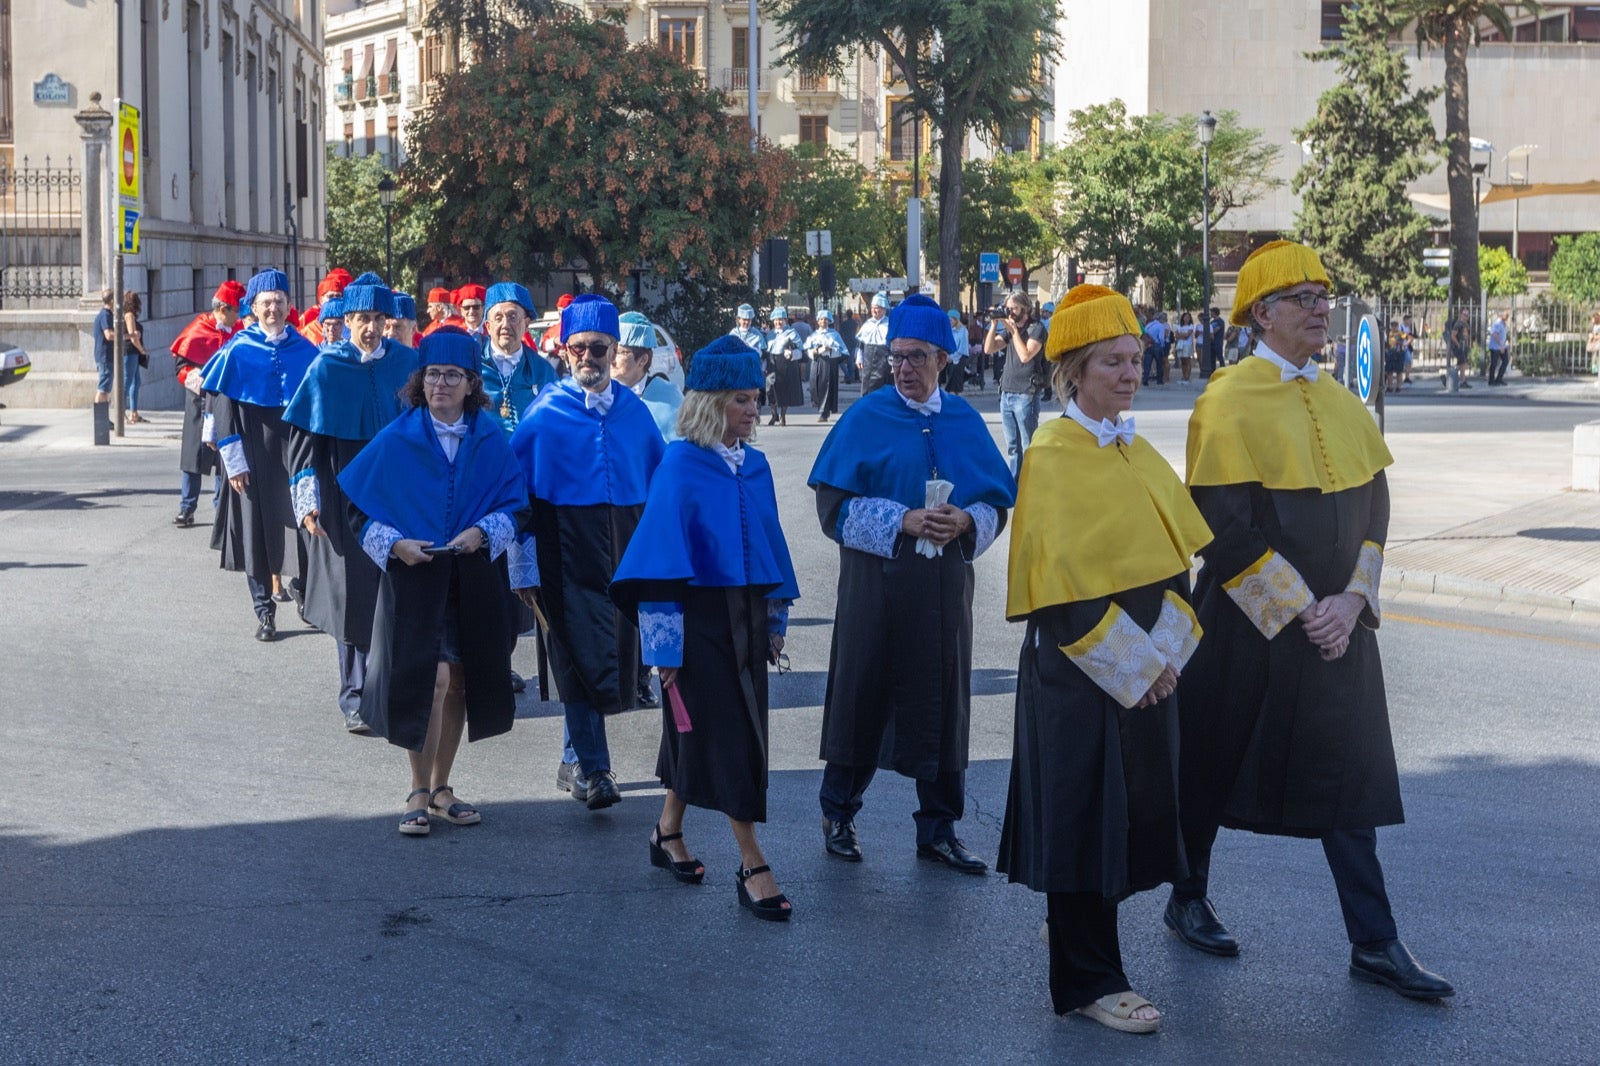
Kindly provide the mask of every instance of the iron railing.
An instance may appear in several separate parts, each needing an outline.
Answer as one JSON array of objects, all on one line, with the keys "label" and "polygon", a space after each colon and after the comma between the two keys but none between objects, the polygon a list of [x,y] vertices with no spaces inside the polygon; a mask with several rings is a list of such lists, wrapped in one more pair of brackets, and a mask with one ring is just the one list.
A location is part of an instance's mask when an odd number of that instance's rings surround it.
[{"label": "iron railing", "polygon": [[26,301],[77,299],[82,296],[81,203],[82,173],[69,158],[64,165],[57,165],[47,156],[42,167],[33,166],[27,156],[15,167],[0,162],[0,308]]},{"label": "iron railing", "polygon": [[[747,93],[750,86],[750,71],[748,67],[724,67],[719,70],[718,88],[727,93]],[[757,92],[769,92],[769,71],[765,68],[758,68],[756,83]]]},{"label": "iron railing", "polygon": [[[1588,349],[1595,308],[1572,305],[1546,294],[1538,296],[1494,297],[1466,310],[1471,366],[1475,372],[1482,369],[1489,329],[1502,313],[1506,313],[1511,365],[1527,375],[1543,377],[1594,373],[1596,354]],[[1411,336],[1411,373],[1442,373],[1451,358],[1446,332],[1450,316],[1443,301],[1404,302],[1375,300],[1372,305],[1388,344],[1397,339],[1408,319]]]}]

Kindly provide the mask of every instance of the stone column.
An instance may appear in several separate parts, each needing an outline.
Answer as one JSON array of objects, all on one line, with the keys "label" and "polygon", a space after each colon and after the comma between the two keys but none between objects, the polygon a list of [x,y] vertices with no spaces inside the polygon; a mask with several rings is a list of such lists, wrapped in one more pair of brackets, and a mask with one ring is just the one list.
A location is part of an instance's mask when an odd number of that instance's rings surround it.
[{"label": "stone column", "polygon": [[74,116],[82,131],[81,136],[84,146],[83,182],[80,196],[81,210],[82,300],[85,307],[100,308],[101,293],[109,285],[110,175],[107,162],[114,116],[101,106],[101,95],[97,92],[89,95],[89,106]]}]

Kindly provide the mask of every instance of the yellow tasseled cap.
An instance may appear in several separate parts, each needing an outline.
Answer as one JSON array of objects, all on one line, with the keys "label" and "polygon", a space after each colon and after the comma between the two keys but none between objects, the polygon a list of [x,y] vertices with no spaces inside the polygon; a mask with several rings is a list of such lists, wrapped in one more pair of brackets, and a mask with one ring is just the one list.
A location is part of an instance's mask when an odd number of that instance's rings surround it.
[{"label": "yellow tasseled cap", "polygon": [[1296,242],[1280,239],[1265,244],[1250,255],[1239,272],[1236,294],[1229,320],[1233,326],[1251,326],[1250,311],[1256,302],[1278,291],[1303,282],[1312,281],[1332,287],[1332,283],[1316,252],[1308,246]]},{"label": "yellow tasseled cap", "polygon": [[1046,358],[1054,362],[1070,351],[1098,341],[1114,338],[1124,334],[1141,335],[1141,326],[1129,300],[1113,289],[1102,286],[1085,284],[1073,287],[1061,300],[1051,317],[1045,352]]}]

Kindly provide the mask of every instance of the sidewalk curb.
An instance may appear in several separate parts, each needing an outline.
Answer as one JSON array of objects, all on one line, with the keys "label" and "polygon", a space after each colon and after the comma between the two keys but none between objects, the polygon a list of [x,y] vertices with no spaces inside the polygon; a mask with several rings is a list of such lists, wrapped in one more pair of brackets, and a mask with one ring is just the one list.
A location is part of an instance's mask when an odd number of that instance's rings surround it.
[{"label": "sidewalk curb", "polygon": [[1460,576],[1413,569],[1395,569],[1384,574],[1384,583],[1391,591],[1442,595],[1486,603],[1503,603],[1593,615],[1596,622],[1600,622],[1600,600],[1587,599],[1523,589]]}]

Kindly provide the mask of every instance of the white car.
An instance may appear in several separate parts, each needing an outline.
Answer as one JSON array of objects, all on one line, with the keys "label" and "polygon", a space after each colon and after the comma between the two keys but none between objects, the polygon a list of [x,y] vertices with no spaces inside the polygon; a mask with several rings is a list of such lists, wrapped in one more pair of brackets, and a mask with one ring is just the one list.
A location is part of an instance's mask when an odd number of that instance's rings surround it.
[{"label": "white car", "polygon": [[21,380],[31,369],[31,361],[24,349],[0,340],[0,386],[9,385]]},{"label": "white car", "polygon": [[674,385],[681,390],[684,386],[685,376],[681,350],[667,330],[661,325],[652,323],[657,336],[657,343],[653,349],[650,375],[662,374]]}]

